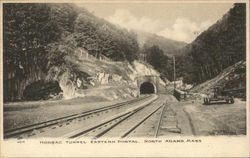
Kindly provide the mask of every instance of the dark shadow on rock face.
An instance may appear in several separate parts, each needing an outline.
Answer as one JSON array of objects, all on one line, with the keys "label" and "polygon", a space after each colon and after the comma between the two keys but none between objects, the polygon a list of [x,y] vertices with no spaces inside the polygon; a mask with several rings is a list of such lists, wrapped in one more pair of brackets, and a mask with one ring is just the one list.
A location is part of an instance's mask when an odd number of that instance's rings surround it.
[{"label": "dark shadow on rock face", "polygon": [[46,81],[41,80],[34,82],[27,86],[24,91],[23,94],[23,100],[30,100],[28,101],[35,100],[44,100],[52,98],[52,97],[57,95],[62,91],[60,87],[58,82],[56,81]]},{"label": "dark shadow on rock face", "polygon": [[145,83],[141,84],[140,89],[140,94],[148,94],[155,93],[154,86],[152,83],[148,82],[143,82]]}]

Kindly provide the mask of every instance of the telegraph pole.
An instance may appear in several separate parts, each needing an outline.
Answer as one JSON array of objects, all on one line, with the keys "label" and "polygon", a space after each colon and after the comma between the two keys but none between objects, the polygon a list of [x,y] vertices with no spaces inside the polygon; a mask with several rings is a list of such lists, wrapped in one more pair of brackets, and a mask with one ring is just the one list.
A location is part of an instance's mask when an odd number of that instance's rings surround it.
[{"label": "telegraph pole", "polygon": [[176,87],[175,82],[176,78],[175,65],[175,56],[173,56],[173,62],[174,76],[174,91]]}]

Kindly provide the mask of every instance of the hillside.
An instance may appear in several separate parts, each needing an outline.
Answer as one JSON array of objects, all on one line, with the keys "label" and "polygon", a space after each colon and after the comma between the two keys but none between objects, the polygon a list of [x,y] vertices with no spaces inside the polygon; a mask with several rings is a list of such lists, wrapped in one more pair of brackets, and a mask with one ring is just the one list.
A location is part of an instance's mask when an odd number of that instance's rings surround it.
[{"label": "hillside", "polygon": [[[92,62],[95,62],[95,59],[102,60],[104,59],[111,62],[118,61],[133,63],[134,60],[138,59],[138,52],[139,48],[135,34],[124,29],[119,28],[103,19],[96,17],[85,9],[71,4],[35,3],[26,4],[24,3],[6,3],[3,7],[3,29],[4,34],[3,38],[4,76],[4,101],[9,101],[41,99],[40,95],[45,94],[49,95],[42,98],[45,99],[49,96],[63,92],[64,97],[67,96],[64,85],[71,87],[77,84],[75,77],[82,76],[85,80],[94,76],[84,71],[78,71],[75,67],[85,67],[92,70],[94,66],[88,67],[88,62],[81,60],[82,66],[69,62],[69,60],[78,61],[78,59],[72,59],[78,50],[86,53],[88,57],[94,58]],[[115,68],[115,71],[122,73],[122,69]],[[104,71],[113,68],[108,66]],[[86,89],[89,86],[84,86],[80,88]],[[38,99],[34,94],[34,88]],[[40,14],[33,14],[39,12]]]},{"label": "hillside", "polygon": [[233,94],[235,97],[246,98],[246,62],[244,61],[240,61],[235,64],[231,66],[230,66],[221,72],[220,74],[213,78],[194,87],[191,91],[192,92],[199,93],[208,94],[212,92],[213,88],[218,87],[219,87],[226,90],[230,90]]},{"label": "hillside", "polygon": [[139,51],[139,58],[153,66],[160,74],[160,75],[163,80],[167,79],[172,81],[173,79],[173,61],[172,57],[178,55],[184,55],[185,52],[181,52],[180,50],[187,45],[186,43],[182,42],[176,41],[159,36],[155,34],[141,31],[136,30],[138,31],[134,31],[137,36],[137,38],[140,50]]},{"label": "hillside", "polygon": [[246,8],[245,4],[240,4],[235,4],[233,8],[228,11],[220,20],[198,36],[192,43],[184,47],[181,51],[185,53],[183,54],[185,55],[177,57],[177,76],[184,78],[184,82],[194,84],[198,84],[206,81],[216,76],[226,68],[242,60],[246,60]]},{"label": "hillside", "polygon": [[173,40],[165,38],[166,37],[159,36],[155,34],[141,31],[135,31],[135,32],[137,35],[137,37],[139,45],[142,49],[146,49],[151,47],[154,46],[158,46],[162,51],[163,49],[164,55],[171,57],[174,55],[181,55],[179,54],[183,52],[178,51],[185,46],[187,45],[187,43]]}]

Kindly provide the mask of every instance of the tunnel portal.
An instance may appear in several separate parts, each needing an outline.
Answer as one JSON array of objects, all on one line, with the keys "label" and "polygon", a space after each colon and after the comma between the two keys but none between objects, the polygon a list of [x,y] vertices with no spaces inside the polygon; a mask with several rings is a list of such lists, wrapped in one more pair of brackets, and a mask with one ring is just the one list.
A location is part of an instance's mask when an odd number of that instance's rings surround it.
[{"label": "tunnel portal", "polygon": [[149,82],[143,82],[145,83],[141,84],[140,89],[140,94],[148,94],[155,93],[155,88],[153,84]]}]

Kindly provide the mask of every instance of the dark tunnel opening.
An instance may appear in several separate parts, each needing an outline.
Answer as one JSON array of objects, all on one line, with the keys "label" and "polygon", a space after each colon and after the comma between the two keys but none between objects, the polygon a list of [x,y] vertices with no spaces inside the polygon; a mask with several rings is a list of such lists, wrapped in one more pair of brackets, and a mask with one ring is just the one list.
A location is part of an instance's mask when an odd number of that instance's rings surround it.
[{"label": "dark tunnel opening", "polygon": [[141,84],[140,89],[140,94],[148,94],[155,93],[154,85],[152,83],[148,82],[143,82],[145,83]]}]

